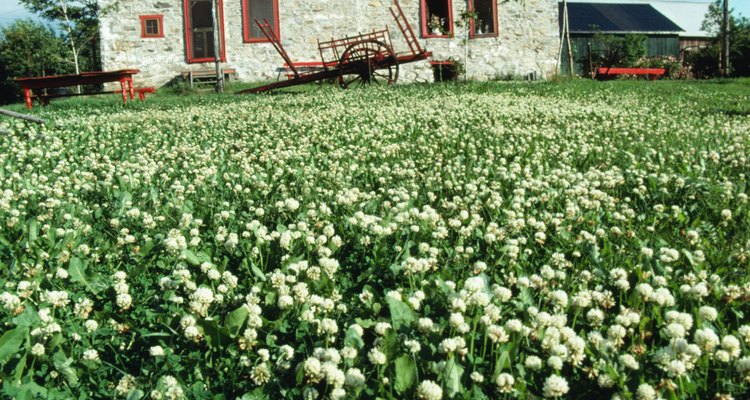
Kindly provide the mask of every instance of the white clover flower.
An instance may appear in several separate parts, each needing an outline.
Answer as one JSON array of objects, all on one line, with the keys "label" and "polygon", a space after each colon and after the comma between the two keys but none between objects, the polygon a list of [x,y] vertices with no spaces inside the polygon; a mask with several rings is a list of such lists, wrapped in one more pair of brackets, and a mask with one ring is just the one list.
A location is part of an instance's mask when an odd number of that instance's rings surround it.
[{"label": "white clover flower", "polygon": [[639,368],[639,364],[635,358],[635,357],[630,354],[623,354],[618,357],[620,364],[621,364],[625,367],[631,370],[638,370]]},{"label": "white clover flower", "polygon": [[90,319],[91,320],[87,320],[84,324],[85,327],[88,332],[93,332],[97,330],[99,325],[97,321]]},{"label": "white clover flower", "polygon": [[495,383],[501,393],[511,393],[513,389],[513,385],[515,384],[515,380],[511,374],[505,373],[501,373],[495,378]]},{"label": "white clover flower", "polygon": [[366,379],[359,368],[351,368],[346,371],[345,381],[344,384],[349,387],[356,388],[364,386]]},{"label": "white clover flower", "polygon": [[417,397],[422,400],[441,400],[443,395],[442,389],[439,385],[432,381],[428,380],[423,380],[419,385],[417,389]]},{"label": "white clover flower", "polygon": [[704,320],[707,321],[715,321],[718,315],[718,313],[716,309],[712,307],[708,306],[702,306],[699,310],[699,317]]},{"label": "white clover flower", "polygon": [[475,371],[470,374],[470,378],[473,382],[481,384],[484,380],[484,376],[479,371]]},{"label": "white clover flower", "polygon": [[723,350],[724,350],[729,354],[731,358],[735,358],[739,357],[740,353],[741,345],[740,347],[740,342],[735,336],[731,335],[727,335],[722,338],[721,342],[721,346]]},{"label": "white clover flower", "polygon": [[57,308],[63,307],[69,304],[70,300],[69,301],[69,296],[67,291],[46,291],[44,296],[49,303],[53,306]]},{"label": "white clover flower", "polygon": [[524,362],[524,366],[529,369],[537,371],[541,369],[543,364],[542,360],[539,357],[532,355],[526,358]]},{"label": "white clover flower", "polygon": [[378,349],[376,348],[372,348],[368,354],[368,358],[371,363],[377,365],[385,365],[387,360],[386,359],[386,355]]},{"label": "white clover flower", "polygon": [[40,343],[36,343],[31,349],[31,353],[33,356],[40,357],[44,355],[45,353],[45,349],[44,345]]},{"label": "white clover flower", "polygon": [[487,334],[489,339],[494,343],[505,343],[509,341],[509,336],[503,327],[496,325],[490,325],[487,329]]},{"label": "white clover flower", "polygon": [[156,345],[158,346],[151,346],[149,350],[149,354],[153,357],[163,357],[165,354],[164,349],[160,346]]},{"label": "white clover flower", "polygon": [[643,383],[638,386],[636,393],[637,400],[656,400],[658,396],[657,392],[649,383]]},{"label": "white clover flower", "polygon": [[116,295],[116,303],[118,307],[122,310],[128,310],[132,305],[132,298],[129,294],[125,293],[121,294]]},{"label": "white clover flower", "polygon": [[99,362],[100,360],[98,351],[94,349],[89,349],[84,351],[83,355],[83,359],[87,361],[95,362]]},{"label": "white clover flower", "polygon": [[316,357],[311,357],[306,359],[303,365],[303,369],[305,376],[309,382],[313,383],[318,382],[323,379],[324,375],[321,362]]},{"label": "white clover flower", "polygon": [[558,371],[562,369],[563,365],[564,362],[562,358],[558,356],[550,356],[547,360],[547,365],[555,371]]},{"label": "white clover flower", "polygon": [[391,327],[391,324],[386,322],[379,322],[375,325],[374,332],[380,336],[384,336]]},{"label": "white clover flower", "polygon": [[557,375],[551,375],[544,381],[543,388],[543,394],[545,398],[556,398],[564,396],[569,390],[568,383],[566,379]]}]

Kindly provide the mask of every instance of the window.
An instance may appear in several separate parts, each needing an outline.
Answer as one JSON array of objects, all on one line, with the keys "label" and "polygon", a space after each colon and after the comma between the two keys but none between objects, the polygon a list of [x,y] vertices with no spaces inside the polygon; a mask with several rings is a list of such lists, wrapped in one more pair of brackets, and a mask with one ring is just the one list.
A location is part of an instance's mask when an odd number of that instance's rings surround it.
[{"label": "window", "polygon": [[141,38],[164,38],[163,25],[163,15],[144,15],[140,16],[141,28]]},{"label": "window", "polygon": [[280,38],[278,0],[243,0],[243,36],[244,42],[252,43],[253,42],[267,42],[268,40],[263,34],[255,22],[256,19],[261,22],[267,20],[276,36]]},{"label": "window", "polygon": [[[187,59],[189,63],[211,62],[215,60],[215,44],[214,31],[213,6],[214,0],[184,0],[184,10]],[[220,39],[220,53],[221,61],[225,61],[224,29],[223,22],[223,0],[218,0],[218,12]]]},{"label": "window", "polygon": [[476,16],[470,23],[470,37],[494,37],[498,35],[497,24],[497,0],[469,0],[469,4],[470,10],[474,11]]},{"label": "window", "polygon": [[422,36],[427,38],[442,37],[448,37],[453,35],[453,17],[451,0],[421,0],[421,16]]}]

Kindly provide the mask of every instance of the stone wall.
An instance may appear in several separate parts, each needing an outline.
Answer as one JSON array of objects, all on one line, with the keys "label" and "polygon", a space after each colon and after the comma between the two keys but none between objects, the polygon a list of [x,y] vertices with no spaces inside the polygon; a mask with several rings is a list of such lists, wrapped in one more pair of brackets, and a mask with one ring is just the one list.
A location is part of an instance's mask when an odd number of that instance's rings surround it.
[{"label": "stone wall", "polygon": [[[534,73],[542,79],[554,72],[558,42],[557,0],[528,0],[498,4],[498,36],[468,39],[463,28],[456,28],[453,38],[421,38],[420,21],[420,0],[400,0],[402,7],[423,46],[433,53],[432,60],[458,59],[465,62],[467,77],[483,80]],[[213,68],[213,63],[199,64],[187,64],[186,59],[183,11],[183,0],[126,0],[103,15],[101,22],[101,52],[104,70],[138,68],[142,72],[136,77],[137,85],[161,86],[185,71]],[[293,61],[316,61],[320,58],[317,48],[317,40],[325,40],[388,27],[392,36],[394,48],[398,53],[409,50],[388,10],[392,0],[279,0],[280,27],[282,42]],[[242,0],[223,0],[226,56],[225,68],[235,69],[241,81],[254,81],[276,79],[277,69],[284,63],[269,43],[243,43]],[[433,79],[431,67],[426,61],[401,66],[399,82],[429,81]],[[163,14],[164,38],[141,38],[139,15]],[[467,0],[452,0],[454,20],[467,8]],[[113,4],[115,0],[99,0],[103,8]]]}]

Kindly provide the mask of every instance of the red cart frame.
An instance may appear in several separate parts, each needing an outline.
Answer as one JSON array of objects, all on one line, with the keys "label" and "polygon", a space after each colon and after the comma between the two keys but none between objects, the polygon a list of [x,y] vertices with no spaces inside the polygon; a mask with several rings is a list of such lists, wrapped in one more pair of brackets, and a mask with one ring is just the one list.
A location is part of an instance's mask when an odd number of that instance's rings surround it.
[{"label": "red cart frame", "polygon": [[394,0],[394,6],[389,9],[409,48],[406,52],[396,53],[393,48],[389,29],[377,30],[371,32],[323,42],[318,41],[318,48],[321,58],[321,68],[305,72],[299,72],[274,32],[273,28],[267,20],[261,21],[255,20],[262,33],[274,47],[292,73],[290,79],[241,91],[237,94],[256,93],[324,80],[337,81],[342,89],[354,85],[374,83],[392,84],[398,80],[399,65],[427,59],[432,54],[422,48],[398,1]]}]

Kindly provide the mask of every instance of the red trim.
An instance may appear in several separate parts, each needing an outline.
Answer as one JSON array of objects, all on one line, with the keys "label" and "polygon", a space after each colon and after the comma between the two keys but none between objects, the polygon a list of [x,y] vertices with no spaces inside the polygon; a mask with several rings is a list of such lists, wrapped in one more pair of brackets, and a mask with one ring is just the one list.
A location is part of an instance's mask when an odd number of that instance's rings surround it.
[{"label": "red trim", "polygon": [[[253,0],[242,0],[242,13],[243,35],[243,43],[264,43],[269,41],[265,36],[255,37],[250,37],[251,27],[255,20],[251,20],[249,2]],[[280,31],[280,24],[278,0],[273,0],[273,20],[274,33],[279,40],[281,40]]]},{"label": "red trim", "polygon": [[428,22],[429,18],[426,11],[427,9],[426,4],[427,0],[420,0],[421,8],[420,6],[421,20],[421,32],[423,38],[448,38],[454,35],[453,17],[452,6],[452,0],[445,0],[448,11],[448,20],[449,32],[445,34],[441,35],[436,35],[431,33]]},{"label": "red trim", "polygon": [[[163,19],[163,15],[159,15],[154,14],[154,15],[140,15],[141,33],[141,38],[164,38]],[[158,24],[158,34],[154,35],[155,34],[148,34],[146,28],[146,22],[149,20],[157,20]]]},{"label": "red trim", "polygon": [[[497,2],[492,0],[492,9],[493,16],[494,32],[490,33],[484,33],[480,35],[475,34],[474,19],[470,20],[469,35],[470,39],[478,38],[482,38],[489,37],[487,38],[495,37],[499,37],[498,17]],[[469,0],[469,10],[474,10],[474,0]]]},{"label": "red trim", "polygon": [[[190,19],[189,4],[190,0],[183,0],[184,27],[186,48],[186,55],[187,63],[195,63],[214,62],[216,57],[198,58],[194,58],[192,55],[192,47],[190,29],[191,23]],[[221,62],[226,62],[225,32],[223,10],[223,0],[218,0],[220,26],[221,46]]]}]

